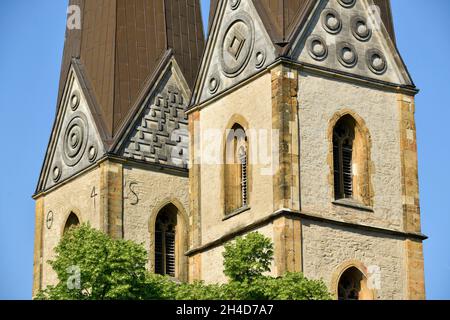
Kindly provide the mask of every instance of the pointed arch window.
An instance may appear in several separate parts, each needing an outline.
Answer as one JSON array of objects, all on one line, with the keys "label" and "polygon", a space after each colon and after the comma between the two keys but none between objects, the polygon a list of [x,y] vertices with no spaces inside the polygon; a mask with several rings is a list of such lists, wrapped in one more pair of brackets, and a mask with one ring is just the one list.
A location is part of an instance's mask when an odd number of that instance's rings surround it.
[{"label": "pointed arch window", "polygon": [[346,114],[338,120],[333,128],[333,165],[334,189],[335,201],[343,200],[347,204],[363,205],[368,210],[373,205],[370,178],[370,135],[361,118],[357,121],[351,114]]},{"label": "pointed arch window", "polygon": [[248,190],[249,180],[249,174],[248,139],[244,129],[240,124],[235,124],[231,129],[227,137],[226,145],[225,174],[225,213],[228,215],[240,210],[248,207],[249,203],[249,194]]},{"label": "pointed arch window", "polygon": [[176,248],[177,218],[177,212],[174,206],[169,205],[161,210],[157,217],[155,227],[155,273],[172,277],[176,277]]},{"label": "pointed arch window", "polygon": [[75,213],[71,212],[68,218],[67,217],[66,223],[64,229],[64,234],[72,228],[74,228],[80,225],[80,221],[78,217]]},{"label": "pointed arch window", "polygon": [[334,177],[335,199],[349,199],[353,198],[354,191],[353,184],[353,151],[355,135],[355,131],[354,122],[351,118],[346,116],[339,120],[334,128],[333,137],[333,153],[334,173]]},{"label": "pointed arch window", "polygon": [[339,280],[338,287],[338,300],[373,300],[373,292],[369,289],[366,276],[356,267],[351,267],[343,272]]}]

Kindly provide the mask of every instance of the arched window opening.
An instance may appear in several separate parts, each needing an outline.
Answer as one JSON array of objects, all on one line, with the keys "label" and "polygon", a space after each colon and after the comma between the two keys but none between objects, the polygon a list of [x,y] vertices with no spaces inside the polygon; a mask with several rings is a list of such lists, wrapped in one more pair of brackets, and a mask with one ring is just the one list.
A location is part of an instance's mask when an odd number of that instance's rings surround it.
[{"label": "arched window opening", "polygon": [[177,208],[173,205],[168,205],[160,211],[157,217],[155,227],[155,273],[172,277],[176,277],[176,250],[177,242],[176,244],[177,224]]},{"label": "arched window opening", "polygon": [[353,167],[354,153],[353,155],[355,135],[355,120],[350,116],[345,116],[337,122],[333,132],[333,151],[334,173],[334,179],[335,197],[337,200],[342,199],[352,199],[354,194]]},{"label": "arched window opening", "polygon": [[225,208],[226,214],[231,214],[239,209],[246,208],[249,203],[248,185],[249,181],[248,152],[248,141],[245,130],[239,124],[235,124],[230,131],[227,137],[226,146],[225,173]]},{"label": "arched window opening", "polygon": [[369,207],[373,205],[370,178],[370,135],[361,118],[357,121],[351,114],[344,114],[336,123],[333,128],[333,164],[334,190],[335,200],[348,200],[352,202]]},{"label": "arched window opening", "polygon": [[80,225],[80,222],[78,216],[74,213],[72,211],[66,221],[66,223],[64,229],[64,234],[72,228],[74,228]]},{"label": "arched window opening", "polygon": [[339,280],[338,287],[338,300],[367,300],[372,298],[371,292],[368,288],[367,284],[367,280],[363,273],[359,269],[355,267],[349,267],[341,276]]}]

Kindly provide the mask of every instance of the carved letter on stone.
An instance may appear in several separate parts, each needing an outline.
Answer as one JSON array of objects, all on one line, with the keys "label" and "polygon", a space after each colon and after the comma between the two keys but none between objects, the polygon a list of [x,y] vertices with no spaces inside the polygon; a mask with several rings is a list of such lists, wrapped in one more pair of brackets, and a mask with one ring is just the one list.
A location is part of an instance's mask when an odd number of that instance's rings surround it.
[{"label": "carved letter on stone", "polygon": [[130,182],[129,187],[129,189],[131,193],[135,198],[134,201],[130,202],[131,206],[132,204],[133,206],[138,204],[139,202],[139,198],[135,190],[134,191],[134,186],[138,184],[137,182]]},{"label": "carved letter on stone", "polygon": [[95,186],[94,186],[91,193],[91,198],[93,199],[94,205],[94,211],[96,208],[96,200],[95,200],[98,195],[96,192],[96,190]]}]

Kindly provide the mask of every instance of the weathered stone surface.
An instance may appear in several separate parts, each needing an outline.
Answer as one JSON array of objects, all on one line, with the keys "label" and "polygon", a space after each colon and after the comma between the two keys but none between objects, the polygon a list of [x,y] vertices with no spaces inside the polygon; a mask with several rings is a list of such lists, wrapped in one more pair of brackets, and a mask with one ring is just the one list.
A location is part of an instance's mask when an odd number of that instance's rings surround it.
[{"label": "weathered stone surface", "polygon": [[[299,98],[300,138],[300,184],[302,208],[304,212],[328,216],[340,220],[402,230],[403,224],[403,210],[401,177],[399,117],[397,106],[397,98],[395,94],[311,75],[301,74],[299,81]],[[362,118],[366,125],[372,142],[371,153],[372,170],[371,183],[373,190],[373,212],[362,212],[358,210],[333,205],[334,195],[333,179],[329,159],[331,142],[328,136],[330,121],[334,115],[343,110],[350,110]]]},{"label": "weathered stone surface", "polygon": [[54,249],[62,237],[66,221],[71,212],[75,213],[82,224],[89,222],[92,227],[102,230],[104,230],[104,222],[100,210],[100,198],[101,194],[100,181],[100,168],[96,167],[88,172],[83,174],[75,179],[64,184],[54,190],[43,198],[44,204],[44,218],[50,210],[54,213],[52,226],[49,230],[44,223],[42,239],[43,243],[42,257],[43,265],[42,284],[43,288],[51,284],[55,284],[57,280],[56,275],[47,261],[54,259]]},{"label": "weathered stone surface", "polygon": [[170,203],[176,206],[180,212],[180,216],[177,217],[177,231],[186,235],[186,238],[181,238],[179,243],[183,248],[183,256],[179,255],[179,259],[183,259],[183,277],[187,277],[187,258],[184,257],[184,252],[188,251],[188,245],[187,230],[189,218],[189,179],[185,177],[128,166],[124,166],[124,203],[123,207],[124,227],[124,238],[128,240],[132,240],[138,243],[142,243],[149,252],[149,268],[153,271],[154,253],[154,233],[150,231],[154,229],[154,225],[157,215],[162,208]]},{"label": "weathered stone surface", "polygon": [[348,228],[337,227],[321,223],[309,222],[304,220],[302,225],[303,239],[303,249],[304,272],[307,277],[318,279],[322,278],[332,291],[332,278],[338,267],[347,261],[352,260],[360,261],[367,268],[374,266],[379,267],[381,279],[380,288],[376,290],[376,299],[405,299],[405,292],[406,288],[405,277],[405,268],[403,240],[398,238],[382,236],[378,234],[358,231]]}]

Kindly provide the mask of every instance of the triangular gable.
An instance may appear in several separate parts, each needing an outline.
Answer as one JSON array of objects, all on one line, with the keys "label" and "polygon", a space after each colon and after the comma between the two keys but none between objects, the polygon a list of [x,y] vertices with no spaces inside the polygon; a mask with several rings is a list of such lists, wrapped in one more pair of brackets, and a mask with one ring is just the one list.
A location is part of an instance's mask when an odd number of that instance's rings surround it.
[{"label": "triangular gable", "polygon": [[294,60],[304,63],[348,74],[394,84],[409,86],[414,86],[413,82],[406,68],[394,43],[381,19],[379,7],[371,0],[323,0],[318,2],[316,8],[312,13],[309,20],[303,27],[293,47],[291,55]]},{"label": "triangular gable", "polygon": [[210,33],[194,91],[195,95],[192,99],[192,104],[197,104],[207,100],[232,87],[260,71],[272,63],[276,57],[276,50],[266,29],[251,0],[225,0],[218,3],[216,12],[210,29]]},{"label": "triangular gable", "polygon": [[186,111],[191,93],[188,85],[175,58],[171,58],[164,64],[154,80],[147,95],[133,115],[128,124],[124,129],[112,150],[115,154],[135,160],[162,165],[181,168],[187,168],[188,158],[188,118]]},{"label": "triangular gable", "polygon": [[104,155],[105,151],[105,147],[89,104],[89,93],[86,94],[86,87],[77,67],[73,62],[68,73],[67,80],[60,103],[47,150],[37,189],[37,193],[47,190],[80,172],[94,163]]}]

